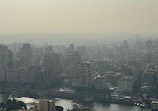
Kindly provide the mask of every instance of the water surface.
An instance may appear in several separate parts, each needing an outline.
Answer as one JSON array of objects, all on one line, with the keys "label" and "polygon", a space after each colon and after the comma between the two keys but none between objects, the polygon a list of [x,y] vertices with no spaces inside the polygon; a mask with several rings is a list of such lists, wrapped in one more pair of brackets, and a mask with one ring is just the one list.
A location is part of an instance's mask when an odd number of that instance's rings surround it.
[{"label": "water surface", "polygon": [[[93,110],[91,111],[152,111],[149,109],[142,109],[136,106],[129,106],[125,105],[111,104],[105,105],[98,103],[92,103],[92,108]],[[55,99],[56,103],[55,102],[56,106],[62,106],[64,109],[64,111],[67,111],[67,109],[73,109],[74,103],[75,105],[79,105],[79,104],[71,100],[63,99],[59,99],[61,98],[57,99],[56,100]],[[27,106],[28,108],[36,106],[38,106],[38,104],[39,100],[37,99],[30,98],[26,97],[20,97],[22,98],[17,98],[17,100],[20,100],[27,104]],[[0,94],[0,102],[4,102],[7,98],[7,96]]]}]

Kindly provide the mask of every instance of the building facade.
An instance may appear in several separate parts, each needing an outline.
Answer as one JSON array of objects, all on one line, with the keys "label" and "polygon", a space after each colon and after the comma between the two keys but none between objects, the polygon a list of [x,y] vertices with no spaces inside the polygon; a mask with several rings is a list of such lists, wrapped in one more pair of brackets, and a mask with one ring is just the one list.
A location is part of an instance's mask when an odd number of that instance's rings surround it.
[{"label": "building facade", "polygon": [[39,103],[39,111],[55,111],[55,101],[51,100],[40,100]]},{"label": "building facade", "polygon": [[91,87],[92,85],[93,75],[93,71],[91,66],[87,63],[79,63],[81,64],[77,64],[72,67],[72,86],[77,87]]},{"label": "building facade", "polygon": [[132,93],[133,89],[133,81],[134,83],[133,77],[129,76],[123,76],[118,82],[118,92],[123,92]]}]

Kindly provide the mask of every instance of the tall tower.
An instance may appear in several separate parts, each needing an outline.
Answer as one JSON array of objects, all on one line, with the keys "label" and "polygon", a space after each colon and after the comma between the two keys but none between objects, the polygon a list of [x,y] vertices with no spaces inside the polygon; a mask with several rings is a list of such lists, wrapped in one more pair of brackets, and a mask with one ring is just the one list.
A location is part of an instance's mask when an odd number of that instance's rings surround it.
[{"label": "tall tower", "polygon": [[153,62],[152,49],[152,40],[148,40],[147,42],[146,40],[147,52],[147,61],[150,62],[148,63]]},{"label": "tall tower", "polygon": [[1,71],[4,70],[2,71],[10,69],[13,67],[13,54],[9,49],[8,51],[8,47],[5,45],[0,45],[0,69]]},{"label": "tall tower", "polygon": [[70,44],[68,51],[69,54],[72,54],[74,51],[74,44]]},{"label": "tall tower", "polygon": [[13,54],[9,49],[8,51],[8,47],[5,45],[0,45],[0,81],[6,81],[7,79],[7,72],[11,70],[13,67]]},{"label": "tall tower", "polygon": [[153,41],[149,40],[147,42],[146,40],[147,51],[148,49],[148,54],[151,54],[152,52],[152,42]]},{"label": "tall tower", "polygon": [[53,46],[47,46],[45,49],[45,55],[52,55],[54,51],[53,50]]},{"label": "tall tower", "polygon": [[31,44],[25,43],[22,45],[22,47],[20,51],[20,55],[21,61],[23,65],[29,65],[30,64],[32,55]]}]

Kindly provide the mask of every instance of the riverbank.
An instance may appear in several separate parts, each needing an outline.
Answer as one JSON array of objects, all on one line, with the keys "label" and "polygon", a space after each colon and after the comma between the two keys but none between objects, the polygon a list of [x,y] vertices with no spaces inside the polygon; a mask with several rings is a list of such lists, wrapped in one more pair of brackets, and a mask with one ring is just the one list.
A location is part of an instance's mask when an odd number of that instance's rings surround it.
[{"label": "riverbank", "polygon": [[9,96],[17,97],[18,98],[22,97],[26,97],[38,99],[49,98],[47,99],[61,98],[63,99],[75,101],[77,103],[79,103],[89,107],[93,107],[91,106],[95,103],[106,105],[114,104],[119,105],[132,106],[136,105],[135,106],[139,107],[136,103],[135,105],[135,100],[134,102],[131,98],[127,97],[124,99],[122,97],[118,98],[114,97],[107,97],[99,95],[88,95],[76,93],[63,93],[59,92],[45,93],[33,93],[29,92],[31,93],[15,92],[11,92],[13,93]]},{"label": "riverbank", "polygon": [[[73,109],[74,105],[76,106],[77,105],[80,107],[87,107],[87,106],[91,108],[91,111],[152,111],[149,109],[142,109],[138,107],[134,106],[117,104],[107,104],[99,103],[95,102],[90,104],[89,102],[89,104],[81,102],[82,101],[77,101],[66,99],[56,98],[55,101],[56,106],[62,106],[64,109],[64,111],[67,111],[67,109]],[[32,104],[30,103],[28,104],[27,102],[27,105],[31,106],[35,105],[33,102]],[[32,101],[32,98],[24,98],[26,99],[31,99]],[[28,101],[30,100],[26,100]],[[39,104],[35,104],[37,105]]]},{"label": "riverbank", "polygon": [[[91,108],[92,110],[93,111],[152,111],[149,109],[143,109],[139,107],[131,105],[120,104],[116,104],[101,102],[84,101],[82,101],[75,99],[77,100],[73,99],[66,99],[56,98],[56,105],[61,106],[64,108],[64,111],[67,111],[67,109],[72,109],[75,103],[76,104],[84,106],[82,107],[87,107],[87,106]],[[25,101],[23,102],[28,102],[28,101],[32,103],[28,103],[27,104],[28,107],[33,107],[38,105],[38,101],[37,103],[33,103],[34,101],[31,102],[30,100],[34,100],[34,98],[25,97],[27,98],[23,99]],[[0,99],[4,98],[2,99],[5,100],[7,96],[5,95],[0,95]],[[23,97],[22,95],[21,98],[19,94],[19,97],[17,97],[22,99]],[[37,101],[41,98],[37,98],[35,100]],[[53,99],[55,98],[51,98],[49,97],[47,98]],[[29,100],[27,100],[28,98]]]}]

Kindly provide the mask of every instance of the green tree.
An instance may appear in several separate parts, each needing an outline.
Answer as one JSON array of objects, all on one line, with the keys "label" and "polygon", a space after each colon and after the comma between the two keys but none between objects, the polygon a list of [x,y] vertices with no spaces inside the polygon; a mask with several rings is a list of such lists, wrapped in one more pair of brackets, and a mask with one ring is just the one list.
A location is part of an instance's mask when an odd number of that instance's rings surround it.
[{"label": "green tree", "polygon": [[27,108],[26,104],[20,101],[14,100],[16,99],[10,100],[9,98],[9,101],[8,99],[6,103],[1,103],[0,106],[1,107],[4,109],[7,109],[7,111],[18,109],[23,108],[27,109]]}]

